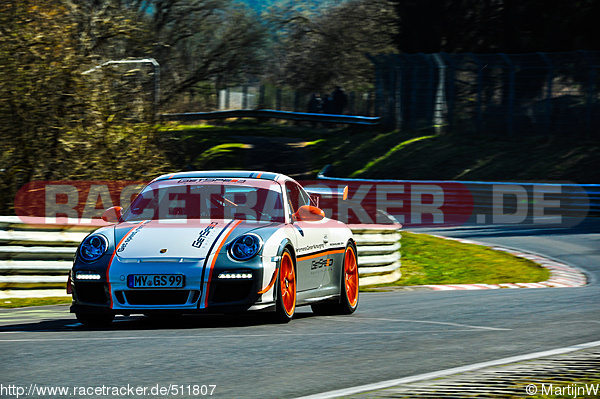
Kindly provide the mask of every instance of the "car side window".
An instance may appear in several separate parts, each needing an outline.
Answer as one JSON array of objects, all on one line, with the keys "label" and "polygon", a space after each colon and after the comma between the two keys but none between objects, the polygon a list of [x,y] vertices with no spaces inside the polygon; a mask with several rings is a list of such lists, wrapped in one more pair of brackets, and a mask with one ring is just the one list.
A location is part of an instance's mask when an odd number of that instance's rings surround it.
[{"label": "car side window", "polygon": [[300,186],[294,182],[288,181],[285,185],[289,203],[292,209],[291,210],[292,213],[296,212],[301,206],[308,205],[310,204],[310,200],[308,196]]},{"label": "car side window", "polygon": [[306,192],[299,186],[298,186],[300,201],[300,205],[302,206],[311,204],[310,198]]}]

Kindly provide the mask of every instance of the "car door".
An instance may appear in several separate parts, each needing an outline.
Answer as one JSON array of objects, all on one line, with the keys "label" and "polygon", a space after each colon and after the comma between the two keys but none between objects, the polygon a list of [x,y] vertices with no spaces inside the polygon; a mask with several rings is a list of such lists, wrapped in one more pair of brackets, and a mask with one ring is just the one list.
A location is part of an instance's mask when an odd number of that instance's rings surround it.
[{"label": "car door", "polygon": [[[327,254],[327,232],[322,223],[310,221],[292,220],[292,224],[296,242],[297,274],[297,290],[302,291],[319,288],[322,284],[327,266],[328,259]],[[290,215],[294,214],[301,206],[310,204],[309,197],[297,183],[288,180],[285,186]]]}]

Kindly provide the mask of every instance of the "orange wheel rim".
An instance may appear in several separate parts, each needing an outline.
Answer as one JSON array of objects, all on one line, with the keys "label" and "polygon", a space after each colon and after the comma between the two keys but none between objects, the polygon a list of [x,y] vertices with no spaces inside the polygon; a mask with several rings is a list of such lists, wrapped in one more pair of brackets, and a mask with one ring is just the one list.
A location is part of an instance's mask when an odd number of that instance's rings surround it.
[{"label": "orange wheel rim", "polygon": [[281,261],[280,282],[280,289],[283,306],[286,313],[290,316],[294,314],[296,299],[296,282],[293,262],[290,255],[286,252],[283,256]]},{"label": "orange wheel rim", "polygon": [[358,299],[359,286],[358,269],[355,252],[351,246],[346,249],[345,256],[344,268],[345,274],[345,284],[346,294],[349,302],[352,307],[356,306]]}]

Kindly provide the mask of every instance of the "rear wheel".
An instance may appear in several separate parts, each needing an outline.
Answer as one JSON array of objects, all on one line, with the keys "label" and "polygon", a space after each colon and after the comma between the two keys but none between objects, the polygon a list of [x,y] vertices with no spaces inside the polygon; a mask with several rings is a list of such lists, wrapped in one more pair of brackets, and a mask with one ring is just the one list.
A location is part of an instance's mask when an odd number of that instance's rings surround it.
[{"label": "rear wheel", "polygon": [[285,249],[282,256],[280,263],[279,278],[276,286],[277,290],[277,296],[275,317],[276,321],[286,323],[292,319],[295,312],[296,304],[296,276],[293,259],[288,249]]},{"label": "rear wheel", "polygon": [[355,245],[353,244],[349,244],[346,249],[345,253],[344,270],[344,286],[341,304],[344,306],[340,309],[342,314],[352,314],[356,309],[358,304],[359,292],[359,278],[357,257]]},{"label": "rear wheel", "polygon": [[76,315],[77,320],[82,324],[86,326],[97,327],[109,327],[113,320],[115,316],[112,314],[101,314],[85,313],[77,312]]},{"label": "rear wheel", "polygon": [[340,300],[336,303],[324,303],[311,305],[313,313],[321,315],[342,314],[352,314],[356,309],[358,305],[359,289],[359,281],[358,266],[356,252],[356,248],[353,243],[349,243],[346,248],[344,256],[344,263],[341,271],[340,294]]}]

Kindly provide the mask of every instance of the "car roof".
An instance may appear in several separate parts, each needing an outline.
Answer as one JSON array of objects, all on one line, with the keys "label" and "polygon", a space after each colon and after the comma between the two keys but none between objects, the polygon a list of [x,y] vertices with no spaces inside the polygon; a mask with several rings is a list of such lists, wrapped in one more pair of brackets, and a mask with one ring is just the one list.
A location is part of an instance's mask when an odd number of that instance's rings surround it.
[{"label": "car roof", "polygon": [[284,175],[276,173],[260,171],[247,171],[225,170],[221,171],[217,170],[211,171],[193,171],[173,173],[160,176],[152,181],[188,178],[221,178],[242,179],[246,178],[261,179],[273,181],[288,180],[294,180]]}]

